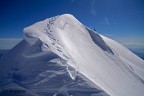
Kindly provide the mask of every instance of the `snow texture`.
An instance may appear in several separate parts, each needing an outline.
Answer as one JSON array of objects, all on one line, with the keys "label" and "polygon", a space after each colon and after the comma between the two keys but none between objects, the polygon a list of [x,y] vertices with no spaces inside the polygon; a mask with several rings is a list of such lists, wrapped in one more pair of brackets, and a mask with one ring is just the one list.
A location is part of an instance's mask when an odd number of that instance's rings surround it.
[{"label": "snow texture", "polygon": [[[0,89],[9,88],[19,88],[26,91],[23,95],[26,96],[110,96],[143,96],[144,92],[144,61],[123,46],[117,42],[109,38],[99,34],[88,28],[82,24],[73,16],[69,14],[61,15],[46,19],[46,20],[38,22],[28,27],[24,28],[24,40],[22,41],[16,46],[7,53],[0,58]],[[1,90],[0,94],[5,95]]]}]

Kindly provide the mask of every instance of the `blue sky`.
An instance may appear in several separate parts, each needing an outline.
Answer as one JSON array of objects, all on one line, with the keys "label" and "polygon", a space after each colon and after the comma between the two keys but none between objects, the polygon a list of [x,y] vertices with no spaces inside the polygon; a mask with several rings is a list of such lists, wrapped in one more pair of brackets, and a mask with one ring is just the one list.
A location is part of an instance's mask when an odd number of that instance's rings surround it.
[{"label": "blue sky", "polygon": [[105,35],[122,43],[127,46],[132,45],[144,46],[144,0],[1,0],[0,3],[0,49],[7,48],[11,48],[11,46],[15,44],[23,38],[23,28],[28,26],[34,23],[45,19],[53,16],[62,14],[67,13],[72,14],[81,22],[85,25],[91,28],[95,28],[98,33]]}]

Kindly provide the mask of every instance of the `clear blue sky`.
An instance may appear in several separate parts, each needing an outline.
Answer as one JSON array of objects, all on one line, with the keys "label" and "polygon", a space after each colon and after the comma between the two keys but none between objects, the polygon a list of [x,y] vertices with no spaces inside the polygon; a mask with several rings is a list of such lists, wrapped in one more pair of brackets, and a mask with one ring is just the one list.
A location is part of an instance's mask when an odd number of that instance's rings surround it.
[{"label": "clear blue sky", "polygon": [[139,45],[144,45],[144,0],[0,0],[0,43],[1,43],[0,47],[10,38],[11,42],[13,39],[16,43],[16,38],[23,38],[23,28],[28,26],[38,21],[40,21],[53,16],[62,14],[67,13],[74,15],[77,19],[85,25],[91,28],[95,28],[98,33],[105,35],[125,44],[126,45],[134,44]]}]

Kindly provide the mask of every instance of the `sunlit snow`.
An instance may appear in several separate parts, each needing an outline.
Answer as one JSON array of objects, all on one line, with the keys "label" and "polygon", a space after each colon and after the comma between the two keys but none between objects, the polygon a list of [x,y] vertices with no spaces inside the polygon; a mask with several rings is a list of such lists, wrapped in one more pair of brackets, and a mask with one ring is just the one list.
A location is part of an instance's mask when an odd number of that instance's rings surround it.
[{"label": "sunlit snow", "polygon": [[[144,92],[144,61],[123,46],[117,42],[94,31],[88,28],[82,24],[73,16],[69,14],[65,14],[50,18],[43,21],[38,22],[28,27],[24,28],[24,40],[22,41],[5,55],[0,58],[0,89],[7,88],[19,88],[25,90],[24,96],[110,96],[143,96]],[[1,90],[0,94],[4,94]]]}]

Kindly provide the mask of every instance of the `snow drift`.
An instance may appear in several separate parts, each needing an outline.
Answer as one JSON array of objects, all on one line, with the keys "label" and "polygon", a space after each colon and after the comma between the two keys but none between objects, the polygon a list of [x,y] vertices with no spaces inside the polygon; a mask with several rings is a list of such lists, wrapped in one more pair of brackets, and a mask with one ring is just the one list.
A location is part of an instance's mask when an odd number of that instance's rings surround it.
[{"label": "snow drift", "polygon": [[69,14],[65,14],[50,18],[43,21],[38,22],[28,27],[24,28],[24,40],[11,50],[7,54],[0,58],[0,88],[6,88],[19,86],[27,91],[26,95],[43,96],[59,96],[59,94],[63,96],[67,96],[71,95],[76,96],[129,96],[143,96],[144,92],[144,61],[123,46],[117,42],[107,37],[101,35],[88,28],[79,22],[76,18]]}]

